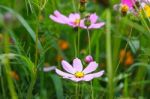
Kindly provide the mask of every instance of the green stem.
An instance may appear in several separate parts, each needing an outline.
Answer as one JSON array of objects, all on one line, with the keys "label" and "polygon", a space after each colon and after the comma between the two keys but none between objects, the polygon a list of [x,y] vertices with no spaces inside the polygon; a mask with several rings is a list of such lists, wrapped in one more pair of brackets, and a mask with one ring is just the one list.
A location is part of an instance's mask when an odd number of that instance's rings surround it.
[{"label": "green stem", "polygon": [[79,99],[78,94],[78,83],[76,83],[75,91],[75,95],[76,99]]},{"label": "green stem", "polygon": [[[13,80],[11,78],[10,74],[11,70],[8,57],[5,57],[4,61],[4,65],[6,66],[4,66],[7,78],[9,90],[11,95],[12,99],[18,99],[15,89],[13,82]],[[9,52],[9,38],[8,33],[4,33],[4,39],[5,37],[4,41],[4,45],[5,53],[8,54]]]},{"label": "green stem", "polygon": [[91,99],[94,99],[94,93],[92,84],[92,80],[91,82]]},{"label": "green stem", "polygon": [[77,48],[76,41],[76,37],[75,35],[74,42],[74,47],[75,53],[75,57],[77,57]]},{"label": "green stem", "polygon": [[80,31],[78,26],[78,56],[79,58],[80,50]]},{"label": "green stem", "polygon": [[89,56],[91,53],[91,46],[90,33],[88,29],[87,30],[88,37],[89,45],[88,43],[89,51]]},{"label": "green stem", "polygon": [[107,61],[106,59],[107,63],[107,69],[108,83],[108,95],[109,99],[113,99],[114,97],[114,86],[113,77],[114,79],[113,72],[112,61],[112,57],[111,48],[112,50],[111,43],[111,15],[110,10],[107,10],[107,15],[106,30],[106,53]]}]

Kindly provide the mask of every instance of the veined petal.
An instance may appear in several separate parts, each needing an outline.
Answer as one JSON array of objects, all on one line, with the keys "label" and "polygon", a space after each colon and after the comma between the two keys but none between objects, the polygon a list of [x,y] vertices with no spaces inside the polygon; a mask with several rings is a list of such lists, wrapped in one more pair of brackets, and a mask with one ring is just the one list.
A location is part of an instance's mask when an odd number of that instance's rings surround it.
[{"label": "veined petal", "polygon": [[99,22],[101,23],[92,24],[88,27],[89,29],[100,28],[106,24],[103,22]]},{"label": "veined petal", "polygon": [[83,70],[84,74],[87,74],[92,72],[95,71],[98,66],[99,65],[95,62],[90,62],[88,66]]},{"label": "veined petal", "polygon": [[73,74],[76,72],[74,68],[67,62],[63,60],[62,62],[61,62],[64,69],[65,70],[70,73]]},{"label": "veined petal", "polygon": [[74,75],[67,73],[64,72],[56,68],[55,71],[56,73],[64,78],[67,78],[74,77]]},{"label": "veined petal", "polygon": [[83,67],[80,59],[77,58],[73,60],[73,68],[77,71],[82,71],[83,69]]},{"label": "veined petal", "polygon": [[96,73],[94,73],[92,74],[94,78],[100,77],[104,74],[104,70],[103,70],[101,71],[100,71]]},{"label": "veined petal", "polygon": [[96,23],[96,22],[98,18],[99,17],[95,14],[97,13],[94,13],[90,15],[90,19],[91,23]]},{"label": "veined petal", "polygon": [[92,74],[87,74],[89,75],[85,75],[83,79],[83,81],[90,81],[94,78]]},{"label": "veined petal", "polygon": [[104,70],[101,71],[96,73],[94,73],[85,75],[83,79],[85,81],[89,81],[93,79],[93,78],[97,78],[102,76],[104,74]]},{"label": "veined petal", "polygon": [[80,78],[73,77],[69,78],[66,79],[69,79],[75,82],[78,82],[83,80],[83,78]]}]

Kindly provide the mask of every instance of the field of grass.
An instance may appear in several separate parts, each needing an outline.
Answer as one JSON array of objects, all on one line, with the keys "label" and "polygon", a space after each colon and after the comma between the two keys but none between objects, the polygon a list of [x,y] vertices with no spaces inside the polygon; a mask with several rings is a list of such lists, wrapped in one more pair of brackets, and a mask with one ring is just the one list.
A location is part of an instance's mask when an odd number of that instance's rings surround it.
[{"label": "field of grass", "polygon": [[149,99],[150,97],[150,22],[150,0],[0,0],[0,99]]}]

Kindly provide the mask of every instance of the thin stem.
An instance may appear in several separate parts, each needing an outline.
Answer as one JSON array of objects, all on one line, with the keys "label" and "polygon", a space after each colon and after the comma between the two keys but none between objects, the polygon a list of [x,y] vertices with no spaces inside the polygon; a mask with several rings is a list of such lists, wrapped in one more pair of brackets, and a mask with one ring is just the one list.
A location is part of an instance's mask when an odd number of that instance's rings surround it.
[{"label": "thin stem", "polygon": [[[6,98],[5,87],[4,89],[5,85],[4,87],[4,80],[2,75],[1,80],[1,84],[2,88],[3,98]],[[0,67],[1,69],[1,65]]]},{"label": "thin stem", "polygon": [[76,41],[76,37],[75,35],[74,41],[74,45],[75,57],[77,57],[77,48]]},{"label": "thin stem", "polygon": [[78,83],[76,83],[75,92],[76,97],[75,95],[76,99],[78,99]]},{"label": "thin stem", "polygon": [[94,99],[94,93],[92,84],[92,80],[90,84],[91,84],[91,99]]},{"label": "thin stem", "polygon": [[112,51],[111,42],[111,13],[109,9],[107,10],[107,14],[106,29],[106,53],[107,61],[106,59],[107,63],[107,69],[108,83],[108,97],[109,99],[113,99],[114,97],[114,81],[113,83],[114,76],[113,71],[112,58],[112,54],[111,49]]},{"label": "thin stem", "polygon": [[80,28],[78,26],[78,56],[79,58],[80,50],[80,29],[79,31]]},{"label": "thin stem", "polygon": [[[8,57],[5,57],[4,61],[4,65],[6,66],[4,66],[7,78],[9,90],[11,95],[12,99],[18,99],[15,89],[15,87],[13,83],[13,79],[12,81],[10,74],[11,70]],[[8,33],[4,33],[4,39],[5,37],[4,41],[4,45],[5,53],[8,54],[9,52],[9,38]]]},{"label": "thin stem", "polygon": [[89,56],[91,53],[91,46],[90,33],[88,29],[87,30],[88,37],[89,45]]}]

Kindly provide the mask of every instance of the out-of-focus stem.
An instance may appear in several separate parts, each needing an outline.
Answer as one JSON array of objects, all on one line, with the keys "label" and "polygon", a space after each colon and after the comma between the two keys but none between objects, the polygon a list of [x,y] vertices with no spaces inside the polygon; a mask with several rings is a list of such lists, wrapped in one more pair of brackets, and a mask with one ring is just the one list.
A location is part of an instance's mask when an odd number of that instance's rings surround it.
[{"label": "out-of-focus stem", "polygon": [[88,37],[89,45],[88,43],[89,51],[89,56],[91,53],[91,46],[90,33],[88,29],[87,30]]},{"label": "out-of-focus stem", "polygon": [[[11,70],[8,57],[6,57],[5,56],[4,63],[5,67],[4,65],[5,70],[8,83],[8,85],[10,93],[12,99],[18,99],[15,89],[13,82],[13,80],[11,78],[10,74]],[[8,33],[4,33],[4,49],[6,54],[10,53],[9,52],[9,38]]]},{"label": "out-of-focus stem", "polygon": [[108,83],[108,87],[107,85],[108,89],[108,99],[113,99],[114,97],[114,84],[113,79],[114,77],[112,63],[112,56],[111,49],[112,51],[111,44],[111,14],[109,9],[107,9],[107,15],[106,30],[106,50],[107,64],[107,69]]}]

